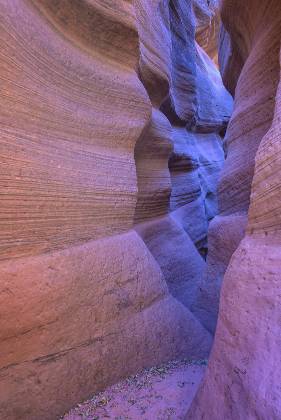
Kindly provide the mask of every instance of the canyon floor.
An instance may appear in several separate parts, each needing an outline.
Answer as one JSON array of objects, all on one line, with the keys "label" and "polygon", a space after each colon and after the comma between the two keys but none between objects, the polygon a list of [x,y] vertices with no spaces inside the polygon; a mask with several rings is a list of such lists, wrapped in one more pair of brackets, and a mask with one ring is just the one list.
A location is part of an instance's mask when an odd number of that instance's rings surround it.
[{"label": "canyon floor", "polygon": [[175,420],[183,419],[194,397],[204,373],[207,363],[205,360],[193,362],[183,360],[181,361],[173,361],[163,365],[145,370],[139,374],[128,378],[112,386],[85,402],[80,404],[63,417],[63,420],[100,420],[104,419],[125,420],[143,419],[144,420]]}]

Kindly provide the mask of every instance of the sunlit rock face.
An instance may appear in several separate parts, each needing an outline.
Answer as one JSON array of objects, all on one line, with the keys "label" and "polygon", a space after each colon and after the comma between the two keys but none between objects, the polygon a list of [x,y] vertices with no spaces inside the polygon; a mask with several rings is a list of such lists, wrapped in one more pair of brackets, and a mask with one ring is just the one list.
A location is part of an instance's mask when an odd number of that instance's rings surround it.
[{"label": "sunlit rock face", "polygon": [[196,22],[196,41],[204,50],[214,61],[218,66],[218,39],[220,28],[220,15],[219,0],[193,0],[193,7],[195,12]]},{"label": "sunlit rock face", "polygon": [[220,134],[225,128],[231,112],[232,102],[213,63],[203,49],[213,57],[213,38],[208,38],[204,31],[213,31],[217,12],[216,3],[175,1],[79,0],[1,0],[0,5],[2,58],[0,64],[2,91],[0,126],[1,135],[0,278],[1,283],[0,304],[0,418],[5,420],[24,419],[54,419],[76,403],[108,385],[145,367],[178,357],[207,358],[211,345],[211,335],[201,323],[197,304],[199,287],[206,265],[204,258],[208,224],[217,212],[217,182],[224,158]]},{"label": "sunlit rock face", "polygon": [[[280,330],[281,308],[280,275],[281,266],[280,176],[281,91],[280,78],[281,12],[279,1],[265,1],[233,2],[225,0],[223,7],[223,17],[225,28],[229,31],[228,38],[235,47],[235,56],[229,55],[230,62],[225,64],[225,70],[230,65],[236,69],[245,61],[237,84],[234,113],[228,129],[227,138],[229,151],[220,185],[220,206],[222,215],[214,223],[212,242],[223,248],[223,243],[234,243],[237,248],[230,261],[223,282],[218,323],[213,350],[206,376],[187,418],[193,420],[208,418],[221,420],[226,419],[270,419],[277,420],[281,418],[280,361]],[[227,248],[225,261],[222,257],[219,264],[227,265],[232,253]],[[233,83],[231,73],[230,68],[225,72],[225,81]],[[239,226],[244,224],[243,219],[248,219],[245,234]],[[219,255],[210,249],[210,256]],[[239,55],[238,63],[233,59]],[[238,234],[234,227],[238,225]],[[225,238],[222,242],[223,231]]]}]

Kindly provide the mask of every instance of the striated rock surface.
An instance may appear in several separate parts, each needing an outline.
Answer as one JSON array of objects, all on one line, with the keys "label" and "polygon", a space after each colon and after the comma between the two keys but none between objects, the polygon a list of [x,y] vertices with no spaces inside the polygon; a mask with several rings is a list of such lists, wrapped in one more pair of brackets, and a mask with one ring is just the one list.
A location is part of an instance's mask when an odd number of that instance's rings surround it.
[{"label": "striated rock surface", "polygon": [[[255,156],[261,141],[271,125],[274,111],[275,98],[279,75],[280,32],[278,26],[280,22],[278,14],[272,18],[273,11],[276,6],[275,1],[269,6],[267,1],[263,1],[255,11],[256,3],[252,1],[240,8],[229,1],[224,1],[222,8],[222,16],[224,27],[229,33],[222,38],[220,54],[223,60],[222,71],[225,84],[229,87],[234,83],[233,77],[237,73],[235,83],[236,83],[234,109],[226,134],[225,141],[227,156],[218,187],[219,216],[211,223],[209,238],[209,253],[207,263],[207,274],[201,286],[202,292],[198,299],[201,314],[200,318],[210,331],[214,332],[217,318],[219,302],[219,293],[223,276],[233,253],[237,248],[245,233],[255,161]],[[241,66],[241,61],[245,64],[238,80],[238,70]],[[233,21],[233,13],[236,17]]]},{"label": "striated rock surface", "polygon": [[196,41],[211,54],[203,29],[210,29],[217,12],[215,1],[209,8],[201,2],[102,0],[2,0],[0,4],[1,78],[0,147],[1,174],[0,239],[0,419],[54,419],[80,400],[143,368],[180,357],[205,359],[209,354],[212,338],[193,310],[198,298],[198,290],[206,265],[201,255],[205,252],[208,223],[217,212],[216,186],[223,159],[222,141],[219,133],[224,130],[232,109],[231,97],[224,88],[217,69]]},{"label": "striated rock surface", "polygon": [[[1,104],[1,115],[2,203],[0,212],[1,228],[0,240],[1,259],[11,258],[37,254],[128,230],[132,226],[137,196],[137,183],[135,171],[134,152],[135,144],[150,116],[150,104],[145,91],[135,72],[138,59],[138,35],[134,25],[132,4],[124,1],[118,9],[114,4],[108,9],[99,2],[91,2],[41,1],[3,0],[0,6],[0,12],[3,17],[1,28],[1,43],[4,47],[2,52],[1,71],[4,92]],[[115,42],[121,43],[124,52],[116,47]]]},{"label": "striated rock surface", "polygon": [[[149,95],[153,108],[151,119],[137,143],[135,153],[138,182],[138,198],[135,215],[135,228],[146,244],[159,264],[172,294],[190,309],[197,298],[197,289],[206,267],[204,261],[195,249],[194,244],[203,256],[206,254],[208,224],[217,212],[216,190],[219,173],[224,161],[222,142],[219,132],[224,129],[232,109],[232,99],[223,86],[220,74],[211,60],[196,42],[196,23],[203,18],[205,8],[198,3],[175,1],[169,3],[161,2],[154,3],[138,1],[136,10],[140,39],[140,77]],[[216,14],[208,7],[204,25],[212,25],[212,17]],[[152,15],[156,17],[157,23],[149,21]]]},{"label": "striated rock surface", "polygon": [[216,133],[201,133],[191,132],[182,127],[173,127],[173,138],[174,148],[169,160],[169,164],[172,186],[172,191],[170,201],[170,207],[173,219],[177,221],[183,227],[199,250],[203,249],[207,247],[207,237],[208,223],[217,213],[217,187],[219,176],[224,160],[224,156],[221,137]]},{"label": "striated rock surface", "polygon": [[[232,257],[224,278],[222,290],[218,324],[211,358],[203,384],[187,416],[190,420],[212,418],[220,420],[229,419],[268,419],[277,420],[281,418],[280,363],[280,318],[281,314],[280,273],[281,268],[280,257],[280,174],[281,84],[275,93],[278,68],[280,77],[281,12],[279,1],[251,1],[234,7],[239,12],[232,23],[237,32],[242,24],[251,15],[255,23],[246,27],[254,29],[253,33],[245,32],[242,44],[251,41],[251,49],[238,83],[236,103],[235,120],[243,126],[244,114],[239,112],[247,103],[255,118],[248,119],[247,131],[248,137],[242,132],[237,133],[244,142],[249,141],[249,153],[253,153],[256,147],[254,174],[251,180],[252,167],[236,195],[245,206],[248,201],[248,187],[252,182],[248,222],[245,236]],[[246,83],[246,77],[250,70],[256,79],[255,90],[251,90]],[[232,2],[225,0],[225,7],[233,18]],[[276,105],[272,116],[273,100]],[[240,144],[241,140],[238,136],[236,141]],[[236,178],[233,171],[233,185]],[[256,134],[255,143],[252,131]]]},{"label": "striated rock surface", "polygon": [[142,366],[147,366],[158,361],[188,355],[194,358],[207,355],[210,343],[203,328],[195,318],[191,319],[187,309],[170,295],[159,267],[137,234],[132,232],[126,234],[88,243],[81,246],[40,256],[1,263],[1,326],[0,417],[4,419],[37,419],[54,418],[80,400],[120,378],[135,372]]},{"label": "striated rock surface", "polygon": [[194,10],[196,18],[196,41],[213,60],[218,65],[218,45],[220,22],[220,17],[219,0],[210,0],[206,1],[202,0],[194,0],[193,5]]}]

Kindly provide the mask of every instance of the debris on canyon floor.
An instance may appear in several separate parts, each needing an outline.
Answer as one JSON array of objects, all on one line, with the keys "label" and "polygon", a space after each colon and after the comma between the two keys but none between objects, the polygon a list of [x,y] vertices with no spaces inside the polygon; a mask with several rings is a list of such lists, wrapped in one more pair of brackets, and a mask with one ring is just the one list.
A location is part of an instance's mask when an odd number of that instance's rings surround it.
[{"label": "debris on canyon floor", "polygon": [[197,361],[191,361],[183,360],[181,361],[173,361],[166,364],[148,369],[134,376],[128,378],[108,388],[104,391],[94,396],[89,400],[80,404],[63,417],[63,420],[101,420],[105,419],[122,420],[133,420],[137,419],[150,420],[178,420],[183,419],[194,397],[202,378],[207,364],[207,360]]}]

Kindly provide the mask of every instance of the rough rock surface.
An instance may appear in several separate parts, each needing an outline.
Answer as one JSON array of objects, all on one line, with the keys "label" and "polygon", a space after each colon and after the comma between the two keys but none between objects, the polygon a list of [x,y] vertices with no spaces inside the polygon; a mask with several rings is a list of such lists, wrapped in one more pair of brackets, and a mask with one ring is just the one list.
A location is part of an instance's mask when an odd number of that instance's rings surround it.
[{"label": "rough rock surface", "polygon": [[[274,110],[276,91],[279,79],[280,22],[278,10],[273,12],[277,7],[277,2],[262,1],[257,8],[255,0],[251,0],[247,5],[236,5],[231,1],[224,1],[222,8],[222,18],[225,29],[221,44],[220,57],[223,62],[222,71],[225,84],[235,92],[234,110],[226,132],[225,143],[227,157],[220,179],[218,187],[218,197],[219,215],[211,222],[208,240],[209,250],[207,262],[207,273],[203,280],[201,287],[202,292],[197,302],[201,320],[212,334],[215,329],[219,305],[219,295],[222,279],[231,257],[244,236],[250,199],[251,186],[254,172],[255,158],[258,148],[263,137],[271,126]],[[239,76],[238,68],[242,72]],[[236,80],[232,79],[236,73]]]},{"label": "rough rock surface", "polygon": [[[0,213],[0,343],[0,418],[6,420],[23,419],[53,419],[74,404],[114,382],[141,369],[176,357],[205,358],[210,350],[212,338],[191,310],[197,299],[199,282],[207,265],[197,249],[204,253],[208,222],[216,213],[216,183],[224,159],[219,133],[225,128],[232,109],[231,97],[224,88],[218,71],[196,41],[210,53],[212,41],[207,47],[203,28],[210,28],[216,13],[216,2],[209,9],[200,2],[125,0],[0,0],[0,28],[1,52],[0,73],[2,92],[0,119],[1,200]],[[194,166],[180,166],[181,176],[192,179],[189,189],[181,194],[173,159],[176,155],[184,163],[188,158]]]},{"label": "rough rock surface", "polygon": [[205,368],[205,361],[201,361],[196,363],[190,363],[186,361],[172,361],[167,364],[151,368],[118,383],[79,405],[73,409],[63,417],[63,420],[81,420],[81,416],[85,420],[119,419],[134,420],[140,419],[147,420],[182,420],[186,412],[192,401],[204,374]]},{"label": "rough rock surface", "polygon": [[77,247],[40,256],[1,262],[1,279],[2,283],[0,328],[1,332],[0,418],[10,419],[19,418],[52,418],[97,390],[117,381],[121,375],[127,376],[142,367],[157,363],[161,360],[168,360],[175,355],[182,358],[187,354],[194,358],[207,356],[210,345],[210,339],[201,325],[188,310],[170,295],[158,265],[136,233],[132,231],[122,235],[91,242]]},{"label": "rough rock surface", "polygon": [[[237,191],[237,199],[234,204],[241,200],[242,205],[247,205],[252,170],[254,174],[252,182],[248,222],[245,236],[232,257],[223,282],[219,315],[214,345],[206,376],[187,416],[191,420],[212,418],[220,420],[268,419],[277,420],[281,419],[280,358],[281,338],[280,323],[281,313],[280,272],[281,268],[280,257],[280,221],[280,176],[281,86],[274,92],[278,68],[280,78],[281,10],[279,1],[251,1],[234,6],[238,12],[234,20],[233,2],[225,0],[225,10],[229,15],[231,23],[238,33],[241,26],[253,29],[254,33],[244,33],[241,47],[248,43],[250,50],[236,89],[237,95],[235,117],[236,125],[247,128],[248,138],[239,130],[237,140],[243,150],[242,141],[247,144],[252,155],[257,148],[254,170],[252,159],[248,175],[240,185],[241,191]],[[250,114],[256,117],[247,119],[247,127],[243,123],[246,103]],[[251,70],[252,83],[256,80],[255,91],[245,82]],[[229,186],[233,186],[237,172],[233,170],[233,181],[228,174]],[[272,120],[272,102],[275,102],[275,112]],[[248,25],[249,16],[253,19],[252,24]],[[234,161],[232,168],[237,168]]]}]

